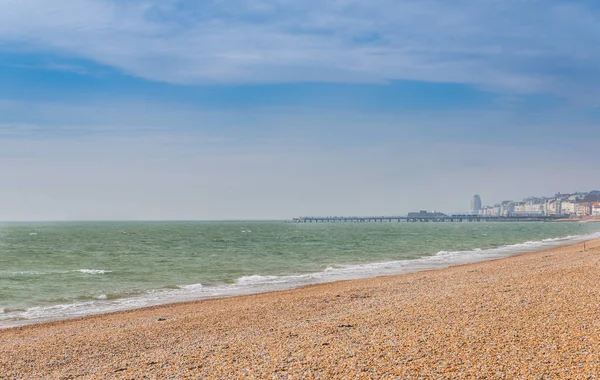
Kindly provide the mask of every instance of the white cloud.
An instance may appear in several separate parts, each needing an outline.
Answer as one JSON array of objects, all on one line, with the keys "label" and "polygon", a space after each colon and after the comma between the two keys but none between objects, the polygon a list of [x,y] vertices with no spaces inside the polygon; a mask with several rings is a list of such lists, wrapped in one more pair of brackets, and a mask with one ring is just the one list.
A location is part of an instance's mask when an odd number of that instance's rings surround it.
[{"label": "white cloud", "polygon": [[213,83],[259,83],[321,81],[342,82],[377,82],[399,79],[468,83],[511,92],[548,92],[572,98],[590,99],[598,96],[600,53],[592,47],[600,45],[597,10],[587,7],[584,2],[561,2],[509,0],[501,1],[464,0],[451,2],[434,0],[316,1],[291,2],[286,0],[172,1],[44,0],[2,0],[0,4],[0,40],[25,50],[38,49],[88,59],[146,79],[184,84]]}]

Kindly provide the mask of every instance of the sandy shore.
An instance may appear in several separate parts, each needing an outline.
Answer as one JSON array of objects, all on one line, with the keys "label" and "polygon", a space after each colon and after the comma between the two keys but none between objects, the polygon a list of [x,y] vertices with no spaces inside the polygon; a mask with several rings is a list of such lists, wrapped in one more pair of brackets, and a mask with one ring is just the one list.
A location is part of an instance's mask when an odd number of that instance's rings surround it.
[{"label": "sandy shore", "polygon": [[5,330],[0,330],[0,378],[275,378],[496,378],[596,378],[600,372],[600,240],[575,245],[493,261],[412,274],[316,285],[288,291],[163,306]]}]

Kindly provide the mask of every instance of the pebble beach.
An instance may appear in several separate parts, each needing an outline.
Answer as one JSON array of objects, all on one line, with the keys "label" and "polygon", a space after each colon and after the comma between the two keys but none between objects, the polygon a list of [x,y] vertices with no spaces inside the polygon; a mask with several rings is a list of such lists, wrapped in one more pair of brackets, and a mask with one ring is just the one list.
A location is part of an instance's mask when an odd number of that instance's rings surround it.
[{"label": "pebble beach", "polygon": [[410,274],[321,284],[285,291],[167,305],[9,329],[0,330],[0,379],[138,378],[275,379],[329,378],[350,379],[387,378],[391,379],[504,378],[597,378],[600,373],[600,239],[503,259]]}]

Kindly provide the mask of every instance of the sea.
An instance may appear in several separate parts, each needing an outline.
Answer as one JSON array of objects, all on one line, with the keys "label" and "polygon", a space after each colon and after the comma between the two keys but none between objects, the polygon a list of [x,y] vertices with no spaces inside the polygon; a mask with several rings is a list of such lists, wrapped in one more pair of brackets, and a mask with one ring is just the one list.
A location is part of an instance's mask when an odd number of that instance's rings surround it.
[{"label": "sea", "polygon": [[72,222],[50,223],[0,223],[0,328],[9,327],[174,302],[240,295],[286,289],[314,283],[406,273],[504,257],[600,237],[600,223],[514,222],[417,223],[311,224],[297,224],[285,222]]}]

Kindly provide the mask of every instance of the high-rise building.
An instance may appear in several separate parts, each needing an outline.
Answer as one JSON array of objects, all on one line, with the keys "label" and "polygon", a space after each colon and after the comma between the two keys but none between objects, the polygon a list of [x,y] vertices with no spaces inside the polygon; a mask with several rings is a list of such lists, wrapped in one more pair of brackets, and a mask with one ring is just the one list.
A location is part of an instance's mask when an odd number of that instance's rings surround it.
[{"label": "high-rise building", "polygon": [[471,203],[471,213],[475,215],[479,214],[479,212],[482,208],[482,202],[480,196],[476,194],[477,195],[474,195],[472,200]]}]

